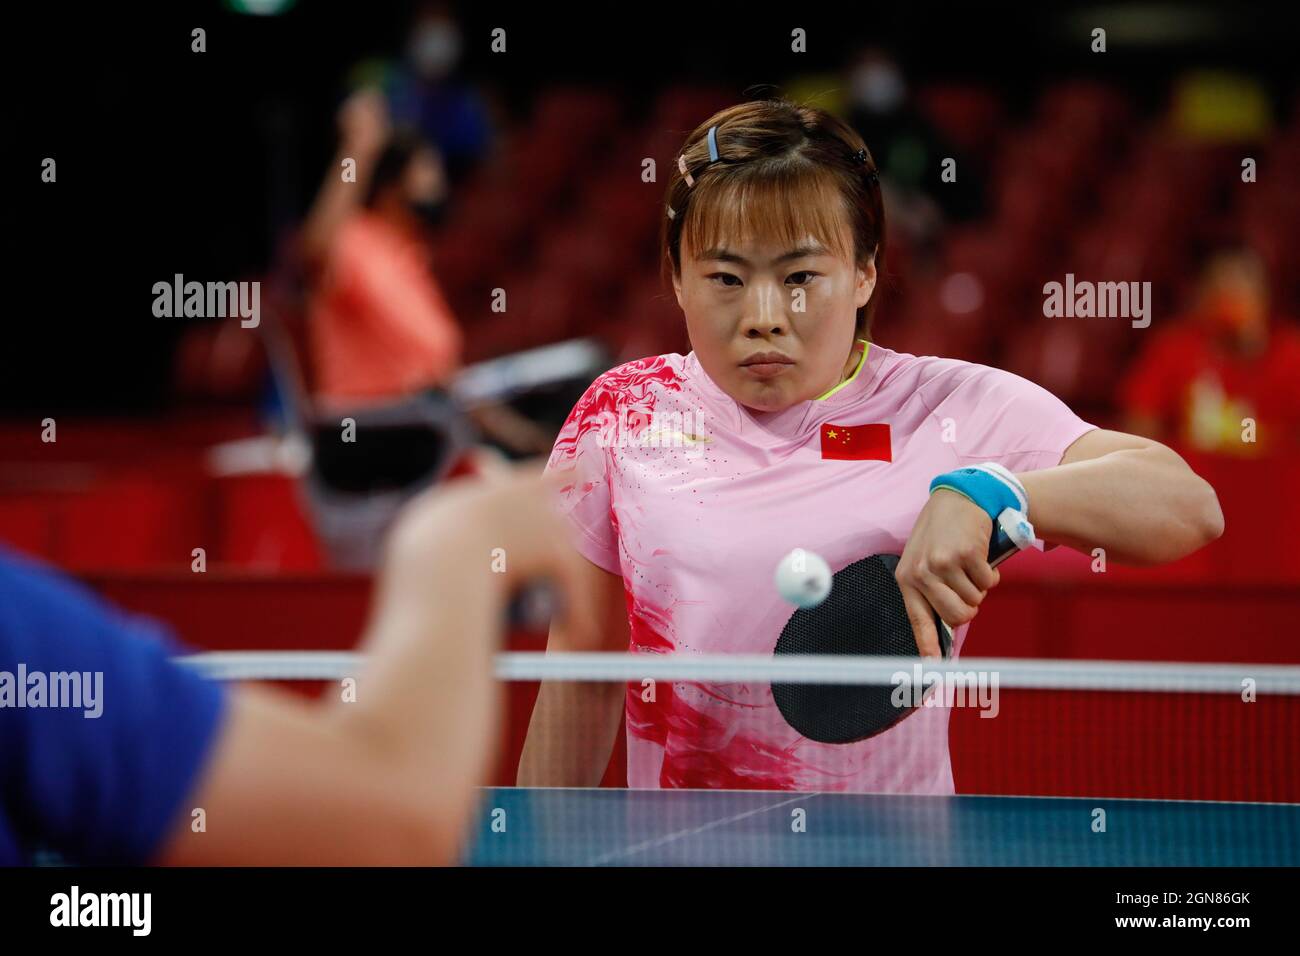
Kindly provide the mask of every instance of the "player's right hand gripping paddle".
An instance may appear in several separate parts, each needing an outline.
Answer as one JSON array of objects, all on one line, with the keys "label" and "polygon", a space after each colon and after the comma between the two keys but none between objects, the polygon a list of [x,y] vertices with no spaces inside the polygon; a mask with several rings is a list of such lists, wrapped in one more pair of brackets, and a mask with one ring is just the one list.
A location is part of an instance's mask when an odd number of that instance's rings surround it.
[{"label": "player's right hand gripping paddle", "polygon": [[[895,572],[900,556],[880,553],[856,561],[834,575],[829,598],[816,608],[795,610],[777,641],[774,654],[888,656],[921,658]],[[775,703],[788,724],[803,736],[822,743],[843,744],[861,741],[887,730],[917,708],[895,704],[893,685],[772,684]],[[1007,508],[1000,517],[991,540],[988,561],[994,567],[1032,541],[1034,531],[1022,514]],[[935,611],[934,620],[945,660],[952,654],[952,632]]]}]

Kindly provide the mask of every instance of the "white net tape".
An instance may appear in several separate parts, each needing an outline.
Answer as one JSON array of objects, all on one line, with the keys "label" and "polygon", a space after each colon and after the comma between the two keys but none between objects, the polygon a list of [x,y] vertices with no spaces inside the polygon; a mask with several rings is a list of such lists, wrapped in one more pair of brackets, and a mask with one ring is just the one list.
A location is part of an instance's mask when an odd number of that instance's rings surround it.
[{"label": "white net tape", "polygon": [[[502,681],[595,681],[636,682],[651,680],[723,683],[754,682],[897,685],[900,673],[919,681],[932,674],[995,675],[1000,687],[1082,690],[1225,693],[1300,694],[1300,666],[1238,663],[1170,663],[973,658],[942,662],[893,657],[802,656],[508,652],[495,655],[495,674]],[[366,664],[363,654],[347,652],[251,652],[207,652],[174,659],[210,678],[224,680],[323,681],[359,676]]]}]

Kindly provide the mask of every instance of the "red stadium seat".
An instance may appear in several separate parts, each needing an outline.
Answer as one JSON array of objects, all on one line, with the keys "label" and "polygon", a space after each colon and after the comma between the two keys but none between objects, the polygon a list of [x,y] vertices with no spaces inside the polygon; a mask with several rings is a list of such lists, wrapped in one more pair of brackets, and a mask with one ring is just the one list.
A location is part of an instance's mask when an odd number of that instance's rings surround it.
[{"label": "red stadium seat", "polygon": [[1015,335],[1009,337],[1002,364],[1005,369],[1036,382],[1081,412],[1113,406],[1117,387],[1123,372],[1123,350],[1115,345],[1116,339],[1125,335],[1123,320],[1105,319],[1059,318],[1048,319],[1040,316],[1037,321],[1018,328]]},{"label": "red stadium seat", "polygon": [[297,480],[287,474],[261,473],[225,477],[213,483],[215,524],[218,535],[210,560],[243,568],[282,572],[316,571],[324,567],[319,543],[303,508]]},{"label": "red stadium seat", "polygon": [[1020,235],[1003,231],[985,224],[950,228],[944,247],[943,264],[946,273],[972,273],[982,284],[985,297],[995,312],[1021,296],[1034,285],[1034,278],[1049,271],[1044,260],[1044,247]]},{"label": "red stadium seat", "polygon": [[164,567],[189,570],[194,548],[215,549],[218,545],[203,483],[197,474],[168,478],[159,473],[139,472],[121,474],[67,499],[62,508],[58,560],[64,566],[77,569]]},{"label": "red stadium seat", "polygon": [[991,91],[970,85],[947,85],[935,84],[919,89],[916,99],[920,109],[941,132],[970,155],[987,160],[998,146],[1001,133],[1006,127],[1001,97]]},{"label": "red stadium seat", "polygon": [[610,131],[619,125],[622,111],[622,103],[615,94],[586,87],[561,87],[544,90],[535,101],[530,129],[535,132],[554,136],[571,142],[575,151],[584,152],[601,141],[608,140]]},{"label": "red stadium seat", "polygon": [[673,86],[664,90],[657,100],[649,126],[651,130],[674,134],[677,142],[668,148],[675,151],[687,135],[717,112],[742,101],[737,92],[726,88],[695,86]]},{"label": "red stadium seat", "polygon": [[881,310],[876,327],[879,340],[889,348],[916,354],[936,355],[984,363],[990,360],[994,343],[989,320],[990,310],[995,307],[984,295],[978,279],[966,273],[953,283],[948,276],[913,284],[905,297]]},{"label": "red stadium seat", "polygon": [[627,294],[619,308],[613,314],[617,317],[605,327],[600,335],[620,363],[648,356],[674,352],[685,354],[690,350],[683,313],[677,303],[670,287],[666,288],[657,275],[645,272],[633,283],[629,285]]},{"label": "red stadium seat", "polygon": [[626,164],[591,183],[580,211],[581,215],[597,224],[602,230],[612,233],[615,240],[640,254],[653,251],[657,244],[660,222],[665,215],[663,203],[663,186],[656,182],[643,183],[637,173],[640,164]]},{"label": "red stadium seat", "polygon": [[544,232],[544,243],[539,251],[538,272],[560,276],[571,285],[575,294],[596,306],[604,306],[612,299],[625,279],[639,268],[642,250],[635,235],[604,219],[585,218],[570,220]]},{"label": "red stadium seat", "polygon": [[1069,140],[1072,145],[1082,150],[1087,150],[1105,140],[1112,139],[1130,126],[1132,108],[1127,96],[1116,88],[1086,80],[1073,80],[1056,84],[1043,91],[1038,104],[1038,125],[1051,129],[1058,137]]},{"label": "red stadium seat", "polygon": [[52,493],[30,492],[0,494],[0,543],[36,557],[51,561],[58,559],[59,496]]}]

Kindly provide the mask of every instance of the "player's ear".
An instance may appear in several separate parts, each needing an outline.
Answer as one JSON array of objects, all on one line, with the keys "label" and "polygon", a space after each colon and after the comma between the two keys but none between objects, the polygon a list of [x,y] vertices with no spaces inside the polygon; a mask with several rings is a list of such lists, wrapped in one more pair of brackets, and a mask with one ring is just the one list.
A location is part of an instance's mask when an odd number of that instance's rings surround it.
[{"label": "player's ear", "polygon": [[678,306],[684,310],[684,306],[682,300],[682,286],[681,277],[678,272],[673,272],[672,282],[676,299]]},{"label": "player's ear", "polygon": [[875,255],[874,251],[870,258],[864,263],[857,266],[854,302],[856,308],[863,308],[870,299],[877,280],[877,271],[875,263]]}]

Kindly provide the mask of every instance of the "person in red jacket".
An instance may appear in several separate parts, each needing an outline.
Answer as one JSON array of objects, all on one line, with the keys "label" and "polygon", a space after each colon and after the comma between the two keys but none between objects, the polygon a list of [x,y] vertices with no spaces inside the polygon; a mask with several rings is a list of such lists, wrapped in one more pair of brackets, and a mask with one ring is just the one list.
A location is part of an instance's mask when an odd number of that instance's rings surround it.
[{"label": "person in red jacket", "polygon": [[1129,430],[1159,440],[1172,440],[1202,451],[1244,456],[1300,451],[1300,329],[1271,311],[1265,267],[1256,252],[1245,246],[1218,247],[1207,257],[1193,306],[1183,319],[1154,334],[1128,373],[1121,392]]}]

